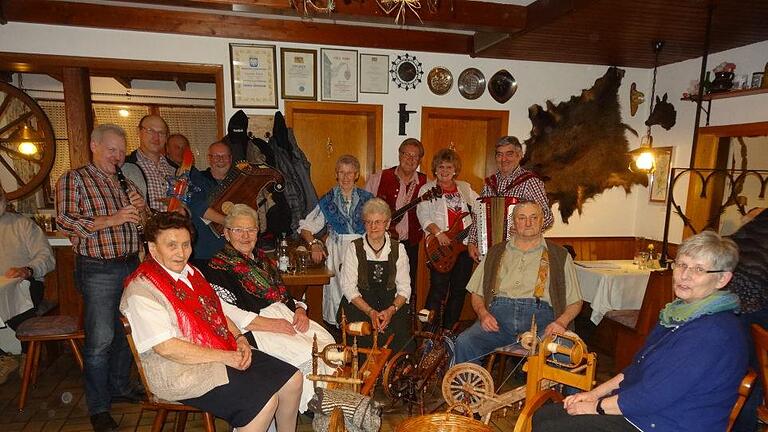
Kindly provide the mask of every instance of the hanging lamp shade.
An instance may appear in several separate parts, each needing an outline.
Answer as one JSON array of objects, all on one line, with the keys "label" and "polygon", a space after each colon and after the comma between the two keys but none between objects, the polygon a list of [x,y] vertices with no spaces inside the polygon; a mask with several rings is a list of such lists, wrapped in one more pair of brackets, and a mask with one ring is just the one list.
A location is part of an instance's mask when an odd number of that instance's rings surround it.
[{"label": "hanging lamp shade", "polygon": [[10,138],[10,142],[17,144],[17,148],[20,153],[26,156],[34,156],[40,154],[40,150],[39,146],[45,141],[37,134],[37,132],[25,123],[22,128],[18,129]]}]

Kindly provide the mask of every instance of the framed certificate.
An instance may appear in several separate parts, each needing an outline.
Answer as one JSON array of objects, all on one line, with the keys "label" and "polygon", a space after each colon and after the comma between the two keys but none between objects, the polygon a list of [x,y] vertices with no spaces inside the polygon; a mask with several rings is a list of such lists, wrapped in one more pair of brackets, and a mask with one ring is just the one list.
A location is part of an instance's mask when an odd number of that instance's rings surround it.
[{"label": "framed certificate", "polygon": [[360,86],[359,88],[361,93],[367,93],[388,94],[389,74],[389,55],[361,54],[360,55]]},{"label": "framed certificate", "polygon": [[321,99],[325,101],[334,101],[357,102],[358,77],[357,56],[357,50],[351,50],[327,49],[323,48],[321,51],[321,78],[322,82],[321,93]]},{"label": "framed certificate", "polygon": [[277,108],[278,104],[277,96],[276,67],[276,48],[272,45],[258,45],[230,44],[230,65],[233,106],[239,108]]},{"label": "framed certificate", "polygon": [[284,99],[317,100],[317,52],[314,50],[310,50],[287,48],[281,48],[281,97]]},{"label": "framed certificate", "polygon": [[673,147],[660,147],[655,149],[655,162],[656,168],[652,178],[649,201],[654,202],[666,202],[667,196],[667,191],[670,180],[670,173]]}]

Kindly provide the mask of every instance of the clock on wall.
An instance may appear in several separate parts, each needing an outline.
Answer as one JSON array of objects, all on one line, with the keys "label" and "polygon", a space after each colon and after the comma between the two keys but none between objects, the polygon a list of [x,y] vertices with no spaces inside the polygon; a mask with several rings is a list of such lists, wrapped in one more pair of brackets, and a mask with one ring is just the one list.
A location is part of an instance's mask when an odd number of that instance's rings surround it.
[{"label": "clock on wall", "polygon": [[418,84],[422,82],[423,73],[422,64],[413,56],[407,53],[403,55],[399,55],[391,62],[391,66],[389,72],[393,82],[397,85],[398,88],[404,88],[405,90],[414,89]]}]

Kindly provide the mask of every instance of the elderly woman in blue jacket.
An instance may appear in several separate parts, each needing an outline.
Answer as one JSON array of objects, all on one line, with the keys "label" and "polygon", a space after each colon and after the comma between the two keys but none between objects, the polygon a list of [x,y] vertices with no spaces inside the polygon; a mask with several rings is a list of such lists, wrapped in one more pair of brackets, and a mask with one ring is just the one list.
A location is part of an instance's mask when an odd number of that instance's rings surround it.
[{"label": "elderly woman in blue jacket", "polygon": [[710,231],[687,238],[680,246],[673,268],[674,291],[677,298],[661,311],[659,322],[629,366],[621,373],[590,391],[567,397],[562,404],[553,404],[542,407],[533,418],[533,431],[675,431],[722,431],[726,429],[730,411],[737,397],[738,388],[747,368],[747,338],[734,312],[739,305],[735,294],[721,290],[730,280],[738,259],[738,249],[733,241]]}]

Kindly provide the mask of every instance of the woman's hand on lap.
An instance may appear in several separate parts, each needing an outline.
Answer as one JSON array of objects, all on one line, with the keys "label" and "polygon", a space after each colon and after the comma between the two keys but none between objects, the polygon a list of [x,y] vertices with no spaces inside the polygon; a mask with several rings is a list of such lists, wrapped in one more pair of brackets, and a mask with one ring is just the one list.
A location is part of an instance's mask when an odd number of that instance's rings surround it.
[{"label": "woman's hand on lap", "polygon": [[268,326],[269,330],[278,333],[286,334],[291,335],[296,335],[296,330],[292,323],[284,319],[265,318],[268,322]]},{"label": "woman's hand on lap", "polygon": [[238,338],[238,351],[241,355],[238,369],[243,370],[247,369],[251,365],[252,354],[251,347],[246,338]]},{"label": "woman's hand on lap", "polygon": [[581,402],[596,402],[599,397],[591,392],[582,392],[574,395],[568,396],[563,400],[564,408],[567,410],[570,405]]},{"label": "woman's hand on lap", "polygon": [[565,408],[569,415],[592,415],[597,414],[596,410],[598,402],[595,400],[589,400],[587,401],[583,401],[573,402]]},{"label": "woman's hand on lap", "polygon": [[307,331],[309,327],[309,319],[306,312],[303,308],[296,308],[294,315],[293,321],[293,325],[298,332],[303,333]]}]

